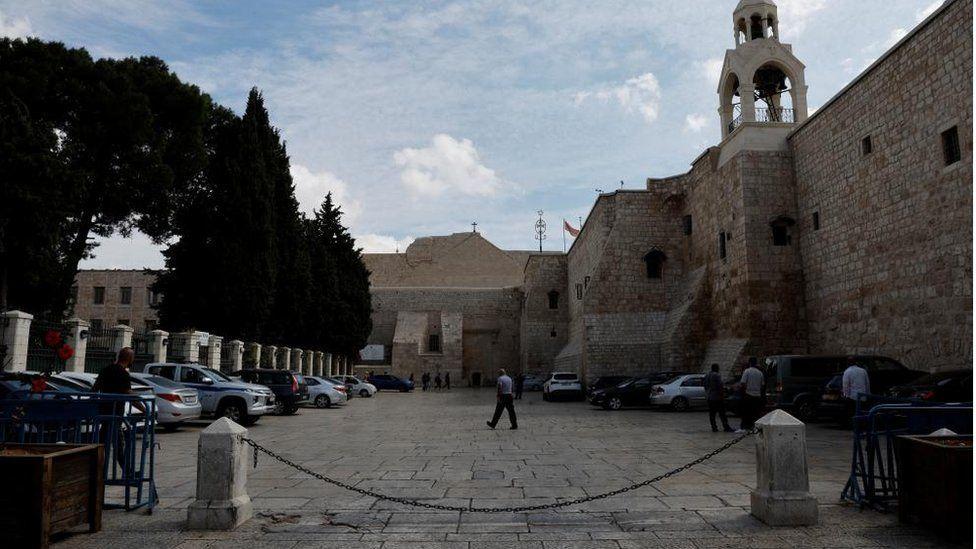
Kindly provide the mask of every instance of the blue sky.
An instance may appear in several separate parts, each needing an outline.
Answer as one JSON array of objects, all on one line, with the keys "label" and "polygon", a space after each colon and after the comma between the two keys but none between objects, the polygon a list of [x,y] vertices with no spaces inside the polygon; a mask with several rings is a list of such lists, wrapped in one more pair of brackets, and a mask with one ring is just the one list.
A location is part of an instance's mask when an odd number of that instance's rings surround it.
[{"label": "blue sky", "polygon": [[[561,220],[586,216],[598,189],[642,188],[646,178],[682,173],[703,149],[719,141],[716,84],[725,49],[732,47],[732,0],[596,0],[527,2],[483,0],[389,2],[65,0],[0,0],[0,35],[37,37],[85,47],[98,57],[159,55],[185,80],[197,84],[219,102],[240,112],[250,86],[262,89],[273,119],[287,141],[300,202],[309,212],[330,189],[341,202],[354,235],[368,251],[401,251],[413,237],[469,230],[474,220],[485,237],[507,249],[532,249],[535,212],[543,209],[550,228],[546,249],[562,249]],[[930,0],[778,0],[781,35],[807,67],[809,105],[815,110],[942,2]],[[110,238],[83,267],[134,268],[161,266],[159,251],[138,235],[132,239]]]}]

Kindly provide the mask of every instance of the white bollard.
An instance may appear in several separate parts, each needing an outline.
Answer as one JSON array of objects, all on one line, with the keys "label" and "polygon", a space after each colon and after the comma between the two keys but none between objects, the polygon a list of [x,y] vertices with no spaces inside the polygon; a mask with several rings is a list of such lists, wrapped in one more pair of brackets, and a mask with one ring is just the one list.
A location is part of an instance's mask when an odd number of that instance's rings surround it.
[{"label": "white bollard", "polygon": [[810,494],[807,456],[805,440],[805,424],[782,410],[775,410],[755,422],[760,431],[756,436],[757,466],[757,487],[751,494],[751,514],[769,526],[797,526],[816,525],[818,521],[818,501]]},{"label": "white bollard", "polygon": [[248,430],[225,417],[215,421],[200,433],[198,445],[196,499],[188,508],[187,527],[192,530],[232,530],[253,516],[252,504],[246,490],[247,470],[249,464],[247,446],[240,438],[248,435]]}]

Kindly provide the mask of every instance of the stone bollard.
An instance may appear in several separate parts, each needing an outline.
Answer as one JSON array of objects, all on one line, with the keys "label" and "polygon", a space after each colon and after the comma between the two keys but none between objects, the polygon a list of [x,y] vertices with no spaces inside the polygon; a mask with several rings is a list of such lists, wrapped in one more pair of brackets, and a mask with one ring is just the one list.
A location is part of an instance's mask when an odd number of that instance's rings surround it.
[{"label": "stone bollard", "polygon": [[219,418],[200,433],[198,445],[196,499],[188,508],[187,527],[193,530],[232,530],[252,517],[253,511],[251,501],[246,491],[247,469],[250,463],[246,445],[240,438],[247,436],[248,430],[227,418]]},{"label": "stone bollard", "polygon": [[805,425],[789,414],[781,410],[775,410],[755,422],[760,431],[756,436],[757,468],[757,487],[751,494],[751,514],[769,526],[799,526],[816,525],[818,521],[818,502],[809,492],[808,465],[805,438]]}]

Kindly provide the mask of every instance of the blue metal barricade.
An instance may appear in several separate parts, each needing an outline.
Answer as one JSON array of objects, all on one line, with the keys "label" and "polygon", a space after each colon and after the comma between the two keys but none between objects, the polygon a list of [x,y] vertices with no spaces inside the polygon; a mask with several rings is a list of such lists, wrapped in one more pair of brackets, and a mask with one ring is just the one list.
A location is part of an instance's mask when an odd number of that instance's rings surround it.
[{"label": "blue metal barricade", "polygon": [[[26,444],[37,443],[99,443],[105,446],[105,485],[123,487],[122,503],[106,502],[105,508],[122,508],[129,510],[145,507],[151,512],[158,500],[154,479],[154,466],[156,402],[154,398],[147,399],[137,396],[88,393],[69,393],[53,392],[31,393],[25,391],[13,393],[9,398],[0,401],[0,444],[7,442]],[[138,409],[140,404],[144,411]]]},{"label": "blue metal barricade", "polygon": [[895,441],[898,436],[928,434],[942,428],[948,429],[958,434],[972,434],[973,414],[972,403],[935,404],[917,400],[895,399],[865,395],[857,401],[853,421],[853,452],[850,476],[842,492],[841,498],[861,506],[887,511],[898,498],[897,463],[895,456]]}]

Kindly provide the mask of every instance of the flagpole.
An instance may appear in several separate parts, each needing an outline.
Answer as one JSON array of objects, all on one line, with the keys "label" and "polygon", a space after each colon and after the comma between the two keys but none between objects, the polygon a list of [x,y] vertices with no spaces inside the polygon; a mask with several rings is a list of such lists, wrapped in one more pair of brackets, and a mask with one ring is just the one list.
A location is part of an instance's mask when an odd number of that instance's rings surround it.
[{"label": "flagpole", "polygon": [[566,253],[566,222],[564,218],[563,232],[562,230],[562,232],[564,248],[564,253]]}]

